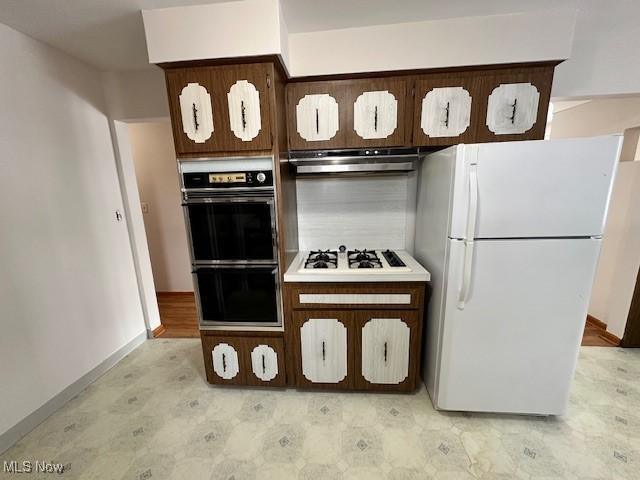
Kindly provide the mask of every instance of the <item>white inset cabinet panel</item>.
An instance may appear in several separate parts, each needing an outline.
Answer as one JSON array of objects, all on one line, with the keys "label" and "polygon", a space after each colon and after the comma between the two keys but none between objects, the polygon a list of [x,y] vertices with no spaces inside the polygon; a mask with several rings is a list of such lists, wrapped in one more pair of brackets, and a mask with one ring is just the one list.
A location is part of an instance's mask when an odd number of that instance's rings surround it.
[{"label": "white inset cabinet panel", "polygon": [[197,83],[188,83],[182,90],[179,98],[183,130],[187,137],[196,143],[203,143],[210,138],[214,130],[212,105],[211,98],[205,87]]},{"label": "white inset cabinet panel", "polygon": [[261,380],[266,382],[275,378],[278,373],[278,361],[277,354],[273,348],[268,345],[260,344],[253,349],[251,353],[252,369],[253,373]]},{"label": "white inset cabinet panel", "polygon": [[394,95],[387,91],[369,91],[361,94],[356,100],[354,104],[354,129],[359,136],[364,139],[370,139],[387,138],[394,132],[397,127],[397,101]]},{"label": "white inset cabinet panel", "polygon": [[347,330],[343,323],[336,319],[322,319],[314,318],[306,321],[300,328],[302,371],[305,378],[313,383],[339,383],[347,377]]},{"label": "white inset cabinet panel", "polygon": [[465,132],[470,124],[471,109],[472,99],[468,91],[462,87],[441,87],[430,90],[425,96],[422,102],[421,119],[421,127],[424,133],[430,137],[453,137],[458,136]]},{"label": "white inset cabinet panel", "polygon": [[296,107],[296,117],[297,131],[302,138],[308,141],[324,141],[329,140],[335,136],[339,128],[339,109],[337,101],[330,94],[312,94],[302,97]]},{"label": "white inset cabinet panel", "polygon": [[512,134],[522,134],[532,128],[536,121],[540,94],[536,87],[529,83],[515,83],[513,84],[502,84],[495,88],[488,98],[487,115],[486,124],[490,131],[497,135]]},{"label": "white inset cabinet panel", "polygon": [[408,377],[410,346],[410,329],[404,321],[398,318],[373,318],[366,322],[362,329],[362,375],[368,382],[376,384],[399,384]]},{"label": "white inset cabinet panel", "polygon": [[212,352],[213,367],[216,374],[222,378],[228,380],[233,378],[238,374],[239,370],[238,354],[233,347],[225,343],[220,343],[215,346]]},{"label": "white inset cabinet panel", "polygon": [[261,128],[261,117],[259,92],[253,84],[245,80],[238,80],[230,89],[227,95],[229,111],[230,126],[235,136],[243,141],[251,141],[257,136]]}]

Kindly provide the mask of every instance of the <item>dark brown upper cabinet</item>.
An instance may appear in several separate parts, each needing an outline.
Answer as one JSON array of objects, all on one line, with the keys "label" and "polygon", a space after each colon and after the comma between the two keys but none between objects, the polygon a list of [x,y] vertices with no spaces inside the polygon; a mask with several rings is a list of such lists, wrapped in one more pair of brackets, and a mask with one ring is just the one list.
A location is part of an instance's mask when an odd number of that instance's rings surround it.
[{"label": "dark brown upper cabinet", "polygon": [[289,138],[289,146],[291,150],[344,148],[347,143],[347,128],[348,118],[346,105],[347,95],[347,87],[336,80],[326,82],[298,82],[287,85],[287,127]]},{"label": "dark brown upper cabinet", "polygon": [[444,146],[459,143],[470,143],[475,141],[478,122],[478,111],[479,99],[478,82],[472,74],[434,74],[415,77],[413,109],[413,146]]},{"label": "dark brown upper cabinet", "polygon": [[407,90],[405,78],[374,78],[372,79],[342,80],[315,82],[297,82],[288,85],[288,119],[289,145],[292,150],[341,148],[406,146],[409,141],[405,126],[407,122]]},{"label": "dark brown upper cabinet", "polygon": [[347,148],[372,147],[390,147],[405,146],[409,144],[410,138],[407,134],[406,124],[412,120],[406,118],[407,109],[407,78],[379,78],[344,81],[347,89],[346,107],[347,113]]},{"label": "dark brown upper cabinet", "polygon": [[538,66],[478,72],[476,76],[479,91],[477,106],[479,118],[475,142],[486,142],[543,139],[546,126],[547,115],[553,77],[554,66]]},{"label": "dark brown upper cabinet", "polygon": [[270,123],[270,103],[267,91],[271,86],[273,75],[273,64],[254,64],[192,67],[169,69],[165,70],[176,153],[180,155],[194,156],[220,152],[255,151],[271,149],[272,143]]}]

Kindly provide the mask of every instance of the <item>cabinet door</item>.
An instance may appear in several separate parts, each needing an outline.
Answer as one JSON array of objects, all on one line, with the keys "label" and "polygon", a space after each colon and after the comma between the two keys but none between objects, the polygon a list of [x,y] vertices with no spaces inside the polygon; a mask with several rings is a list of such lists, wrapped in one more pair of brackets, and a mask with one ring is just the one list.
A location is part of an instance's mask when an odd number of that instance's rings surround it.
[{"label": "cabinet door", "polygon": [[534,68],[499,70],[491,72],[481,72],[478,76],[478,81],[480,85],[479,112],[481,121],[478,122],[478,142],[543,139],[545,130],[547,113],[553,75],[553,67],[538,67]]},{"label": "cabinet door", "polygon": [[272,337],[245,337],[245,350],[247,357],[246,361],[250,368],[247,374],[247,384],[258,386],[284,386],[286,378],[285,373],[284,350],[284,346],[282,338]]},{"label": "cabinet door", "polygon": [[249,64],[240,65],[170,69],[166,71],[166,77],[175,146],[177,155],[187,155],[254,150],[266,150],[271,148],[271,141],[268,90],[273,75],[272,64]]},{"label": "cabinet door", "polygon": [[404,146],[408,143],[405,137],[406,113],[406,79],[389,79],[377,79],[344,81],[347,88],[346,104],[348,111],[349,129],[347,133],[347,142],[345,146],[351,148]]},{"label": "cabinet door", "polygon": [[440,77],[417,77],[415,85],[413,144],[417,146],[426,145],[449,145],[474,141],[477,122],[477,109],[475,101],[478,97],[476,83],[471,76],[458,75],[451,77],[444,76]]},{"label": "cabinet door", "polygon": [[363,389],[410,391],[416,389],[418,361],[420,354],[420,335],[417,311],[365,311],[357,313],[356,327],[358,331],[356,343],[356,388]]},{"label": "cabinet door", "polygon": [[300,311],[294,313],[294,345],[296,361],[296,369],[297,385],[303,387],[320,386],[334,388],[350,388],[352,384],[352,337],[351,327],[349,319],[350,314],[346,312],[334,311]]},{"label": "cabinet door", "polygon": [[295,150],[333,148],[340,148],[345,146],[346,140],[347,111],[345,107],[345,87],[338,82],[312,82],[308,83],[292,83],[287,86],[287,118],[290,149]]},{"label": "cabinet door", "polygon": [[206,375],[209,383],[218,384],[246,384],[246,365],[242,354],[243,350],[243,344],[242,339],[234,337],[207,335],[202,335],[202,344]]},{"label": "cabinet door", "polygon": [[523,134],[532,128],[536,121],[540,95],[538,89],[530,83],[511,83],[501,84],[492,91],[488,98],[486,124],[490,131],[497,135],[518,134]]}]

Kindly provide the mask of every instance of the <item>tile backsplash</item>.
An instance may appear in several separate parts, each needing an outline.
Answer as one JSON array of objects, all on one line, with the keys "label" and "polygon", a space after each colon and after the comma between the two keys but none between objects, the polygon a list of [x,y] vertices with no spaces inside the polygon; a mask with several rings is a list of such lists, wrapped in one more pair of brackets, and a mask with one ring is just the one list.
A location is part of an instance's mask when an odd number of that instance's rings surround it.
[{"label": "tile backsplash", "polygon": [[299,246],[301,250],[336,248],[343,243],[349,248],[366,248],[377,249],[384,248],[412,250],[415,206],[415,180],[413,174],[401,175],[367,176],[363,177],[298,177],[297,183]]}]

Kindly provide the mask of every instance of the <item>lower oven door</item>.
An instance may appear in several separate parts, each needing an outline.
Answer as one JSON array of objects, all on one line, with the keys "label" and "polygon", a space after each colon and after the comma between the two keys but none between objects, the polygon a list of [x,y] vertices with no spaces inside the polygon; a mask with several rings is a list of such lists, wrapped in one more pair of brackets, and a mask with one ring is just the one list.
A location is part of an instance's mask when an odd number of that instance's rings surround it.
[{"label": "lower oven door", "polygon": [[200,323],[201,327],[214,326],[244,326],[273,327],[281,325],[280,302],[280,291],[277,265],[254,265],[240,264],[236,265],[197,267],[193,273],[196,292]]}]

